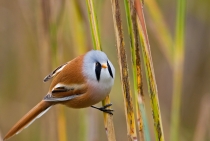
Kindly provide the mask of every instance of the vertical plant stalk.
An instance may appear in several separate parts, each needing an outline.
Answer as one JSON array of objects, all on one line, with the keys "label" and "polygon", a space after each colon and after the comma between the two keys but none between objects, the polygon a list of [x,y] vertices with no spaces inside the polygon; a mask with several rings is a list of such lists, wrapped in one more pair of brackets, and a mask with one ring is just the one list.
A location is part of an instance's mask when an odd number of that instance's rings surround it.
[{"label": "vertical plant stalk", "polygon": [[57,124],[58,128],[58,137],[60,141],[67,141],[67,136],[66,132],[67,134],[66,129],[66,114],[64,110],[64,106],[62,105],[58,105],[57,109],[56,107],[57,112],[58,124],[57,122],[58,126]]},{"label": "vertical plant stalk", "polygon": [[[94,49],[99,50],[101,50],[101,44],[99,34],[98,25],[95,12],[93,4],[93,1],[91,0],[86,0],[88,10],[89,14],[90,25],[91,27],[93,43],[94,43]],[[109,114],[105,113],[104,114],[104,121],[105,129],[108,140],[109,141],[116,141],[115,133],[114,128],[113,120],[113,116]],[[104,106],[111,103],[110,100],[109,94],[102,102],[103,107]]]},{"label": "vertical plant stalk", "polygon": [[93,4],[92,0],[86,0],[87,7],[88,9],[90,25],[91,28],[92,38],[94,45],[95,49],[98,50],[102,50],[101,45],[101,43],[99,33],[97,19]]},{"label": "vertical plant stalk", "polygon": [[172,100],[171,127],[170,141],[175,141],[179,140],[179,133],[178,135],[179,129],[180,114],[181,96],[182,86],[183,72],[184,54],[184,33],[185,17],[186,1],[184,0],[178,0],[177,6],[177,10],[176,29],[175,41],[174,52],[174,63],[173,86],[173,96]]},{"label": "vertical plant stalk", "polygon": [[[58,140],[65,141],[67,141],[66,126],[66,115],[64,110],[64,106],[62,105],[58,105],[56,108],[57,117],[58,121],[57,123],[58,129]],[[58,55],[57,40],[57,30],[58,30],[56,25],[54,24],[56,23],[52,23],[50,27],[51,35],[50,41],[51,40],[52,56],[53,61],[52,63],[53,69],[57,67],[58,65],[59,67],[59,57],[57,57],[62,55]]]},{"label": "vertical plant stalk", "polygon": [[[42,55],[40,56],[43,56],[42,59],[41,59],[44,66],[44,72],[49,71],[48,69],[53,67],[51,66],[54,65],[55,61],[55,60],[50,59],[50,56],[54,56],[52,52],[53,52],[51,46],[52,39],[50,33],[50,26],[51,22],[52,22],[50,17],[52,16],[52,11],[51,13],[52,8],[49,1],[41,0],[40,4],[41,6],[41,10],[40,16],[39,14],[41,24],[43,25],[42,28],[39,28],[38,31],[41,36],[40,39],[40,43],[42,48],[40,48],[42,51]],[[58,133],[56,132],[60,130],[61,129],[56,129],[58,122],[51,124],[53,123],[46,122],[43,130],[46,130],[45,126],[48,126],[48,124],[50,128],[48,132]],[[50,140],[51,140],[57,137],[57,135],[53,135],[49,137],[46,137]],[[51,118],[55,118],[57,115],[52,114],[51,117]],[[64,133],[66,132],[64,131],[63,131]],[[44,62],[43,60],[44,57]],[[58,135],[59,137],[59,132]],[[45,137],[44,135],[43,137]],[[46,67],[47,66],[49,67]]]},{"label": "vertical plant stalk", "polygon": [[151,31],[156,35],[157,39],[160,44],[161,51],[162,51],[169,63],[172,69],[173,67],[173,41],[172,36],[166,23],[163,16],[162,12],[159,7],[156,0],[146,0],[145,3],[145,4],[148,8],[150,18],[152,19],[152,23],[150,23],[156,27]]},{"label": "vertical plant stalk", "polygon": [[87,42],[87,36],[85,36],[86,32],[85,34],[85,28],[84,24],[85,20],[84,18],[85,18],[81,11],[82,11],[80,4],[77,0],[73,0],[69,2],[69,7],[68,7],[71,14],[70,16],[73,17],[74,20],[70,21],[68,21],[74,25],[75,26],[71,26],[70,29],[71,31],[75,31],[77,32],[72,32],[73,44],[78,47],[77,48],[76,55],[83,54],[86,52],[87,52],[87,47],[86,47],[88,43]]},{"label": "vertical plant stalk", "polygon": [[[61,18],[63,11],[62,13],[63,8],[61,8],[60,10],[59,8],[59,12],[58,16],[54,22],[52,19],[51,15],[47,15],[50,17],[47,17],[49,23],[47,24],[50,24],[46,26],[48,26],[49,34],[50,43],[52,56],[52,67],[55,68],[59,65],[59,59],[61,58],[57,57],[62,55],[58,55],[57,39],[58,27],[59,22]],[[66,117],[64,109],[64,107],[59,105],[56,108],[57,119],[58,133],[58,140],[67,141],[66,126]],[[53,10],[54,10],[50,2],[49,1],[48,6],[51,9],[48,11]],[[64,4],[63,2],[62,5]],[[46,4],[45,6],[47,6]]]},{"label": "vertical plant stalk", "polygon": [[132,97],[130,89],[130,86],[128,72],[127,63],[127,59],[125,51],[123,35],[121,19],[120,9],[118,0],[111,0],[113,17],[115,33],[117,45],[118,57],[120,69],[120,74],[122,82],[123,94],[124,94],[125,110],[127,124],[128,140],[131,141],[136,141],[137,139],[136,128],[134,115],[134,111]]},{"label": "vertical plant stalk", "polygon": [[146,28],[143,11],[143,7],[142,3],[138,0],[136,4],[137,8],[137,13],[138,15],[137,20],[138,30],[139,28],[140,40],[142,45],[142,49],[144,61],[146,72],[148,86],[151,106],[152,108],[153,118],[154,122],[155,134],[156,141],[164,141],[164,138],[162,124],[161,115],[159,107],[158,93],[157,88],[154,71],[153,66],[151,53],[150,48],[150,46],[147,33]]},{"label": "vertical plant stalk", "polygon": [[[85,32],[84,25],[84,18],[81,14],[81,8],[78,1],[76,0],[70,0],[72,1],[68,1],[68,8],[70,15],[69,15],[73,20],[67,22],[72,26],[69,26],[70,30],[75,32],[70,32],[71,34],[73,46],[77,46],[76,47],[74,50],[74,56],[79,56],[77,55],[84,54],[87,50],[87,40]],[[78,130],[79,128],[78,134],[79,132],[78,140],[80,141],[84,141],[88,140],[88,137],[90,133],[91,133],[93,128],[95,128],[95,126],[97,126],[97,122],[96,125],[92,125],[94,127],[89,128],[87,124],[91,121],[89,120],[90,112],[88,111],[80,110],[79,113],[79,121]],[[93,116],[95,116],[94,114]]]},{"label": "vertical plant stalk", "polygon": [[[136,20],[136,13],[135,0],[124,0],[125,7],[129,33],[130,37],[130,43],[132,55],[133,69],[134,90],[135,96],[136,102],[135,100],[137,113],[138,128],[140,139],[142,141],[146,140],[147,141],[151,140],[150,139],[147,121],[146,119],[147,119],[145,112],[144,99],[143,89],[142,76],[142,72],[140,54],[139,41],[139,37]],[[143,117],[144,115],[144,119]]]}]

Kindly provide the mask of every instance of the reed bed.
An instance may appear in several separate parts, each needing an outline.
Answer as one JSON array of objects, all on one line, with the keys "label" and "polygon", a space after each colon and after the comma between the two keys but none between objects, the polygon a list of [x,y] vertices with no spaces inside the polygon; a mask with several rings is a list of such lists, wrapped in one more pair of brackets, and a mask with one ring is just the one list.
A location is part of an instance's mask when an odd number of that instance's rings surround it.
[{"label": "reed bed", "polygon": [[[208,112],[209,104],[209,93],[208,85],[203,83],[198,85],[197,80],[206,80],[208,75],[204,61],[209,60],[206,58],[201,59],[196,71],[191,76],[192,82],[187,81],[184,75],[185,67],[185,61],[186,41],[185,36],[191,36],[185,28],[186,22],[186,0],[178,0],[174,7],[177,13],[170,12],[176,17],[174,25],[168,25],[173,19],[166,19],[168,10],[163,8],[165,3],[152,0],[127,0],[121,1],[117,0],[103,1],[92,0],[48,1],[43,0],[38,2],[21,2],[17,3],[13,2],[13,7],[9,7],[10,3],[8,1],[5,9],[0,8],[0,19],[2,18],[0,25],[0,35],[1,39],[0,46],[0,65],[3,75],[0,75],[0,89],[2,94],[0,100],[1,111],[0,122],[0,126],[3,134],[11,124],[4,122],[8,117],[10,111],[18,111],[25,112],[28,101],[36,103],[38,98],[42,98],[48,88],[40,83],[42,78],[52,70],[70,59],[82,54],[91,49],[102,50],[110,57],[116,69],[116,78],[119,83],[114,85],[111,95],[101,102],[103,106],[113,102],[114,116],[103,112],[103,120],[100,113],[90,110],[67,110],[62,106],[56,106],[55,111],[52,110],[46,118],[40,125],[36,125],[37,122],[16,136],[10,140],[47,140],[58,141],[77,140],[82,141],[89,140],[114,141],[118,140],[141,141],[147,141],[154,140],[158,141],[171,140],[169,141],[188,140],[208,140],[209,122],[210,113]],[[159,75],[164,74],[154,71],[159,69],[164,72],[166,72],[164,80],[173,79],[171,80],[168,93],[167,88],[158,89],[164,84],[157,85],[157,82],[163,82]],[[206,24],[207,29],[210,25],[207,20],[201,20],[205,15],[199,16],[195,19],[196,15],[191,14],[190,22],[199,20],[196,24],[202,23],[201,27]],[[196,86],[196,92],[200,94],[198,97],[193,91],[195,88],[190,87],[182,82],[185,80],[191,86]],[[164,65],[158,62],[156,55],[163,56]],[[175,24],[175,35],[173,36],[172,28]],[[112,53],[115,44],[117,54]],[[195,33],[193,37],[199,38],[199,33]],[[3,52],[7,52],[11,57],[6,57]],[[195,59],[193,63],[188,65],[192,70]],[[129,77],[129,70],[130,68],[133,77]],[[1,26],[5,21],[11,24]],[[165,64],[167,64],[167,72],[163,69]],[[29,93],[35,94],[32,100]],[[197,73],[204,78],[198,79]],[[31,80],[36,84],[27,84]],[[19,26],[12,24],[14,21],[18,23]],[[19,17],[14,13],[20,11]],[[4,46],[12,47],[14,49],[4,48]],[[192,115],[190,119],[187,119],[188,114]],[[127,56],[131,57],[131,65]],[[205,57],[204,51],[200,58]],[[180,115],[181,107],[184,114]],[[207,0],[203,0],[207,6],[208,4]],[[192,111],[199,114],[194,116]],[[207,31],[204,38],[208,38]],[[205,96],[204,90],[208,92]],[[122,95],[119,89],[122,88]],[[9,96],[2,95],[9,93]],[[210,51],[205,48],[205,52]],[[12,75],[8,73],[16,72]],[[108,22],[104,23],[99,20]],[[31,75],[30,79],[26,78]],[[4,58],[8,58],[5,62]],[[144,84],[144,76],[146,80]],[[40,89],[35,93],[36,89]],[[146,102],[150,101],[150,105]],[[196,122],[196,126],[192,125]],[[200,108],[196,109],[201,104]],[[128,53],[130,49],[131,54]],[[37,92],[41,94],[36,95]]]}]

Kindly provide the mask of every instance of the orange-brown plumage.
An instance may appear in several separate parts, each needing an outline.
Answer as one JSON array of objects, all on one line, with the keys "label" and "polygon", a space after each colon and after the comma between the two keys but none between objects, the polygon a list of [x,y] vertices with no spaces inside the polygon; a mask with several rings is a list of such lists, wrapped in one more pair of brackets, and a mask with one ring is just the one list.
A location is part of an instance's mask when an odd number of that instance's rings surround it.
[{"label": "orange-brown plumage", "polygon": [[[44,78],[44,82],[48,81],[48,80],[52,79],[51,85],[47,94],[41,102],[39,103],[22,118],[16,123],[6,135],[3,140],[5,140],[18,133],[24,128],[31,124],[35,119],[39,117],[47,111],[52,105],[61,104],[65,105],[72,108],[82,108],[91,106],[95,104],[104,99],[106,95],[108,95],[110,91],[114,81],[115,71],[113,66],[106,56],[106,54],[100,51],[96,51],[92,50],[87,53],[76,58],[65,64],[60,66],[47,76]],[[110,113],[113,111],[108,110],[104,110],[104,112]],[[97,109],[97,107],[93,107]]]},{"label": "orange-brown plumage", "polygon": [[42,101],[39,103],[33,108],[24,116],[15,124],[5,136],[3,140],[5,140],[11,137],[19,131],[20,131],[28,124],[37,116],[42,112],[44,111],[52,105],[52,103],[50,102]]},{"label": "orange-brown plumage", "polygon": [[[64,84],[70,85],[73,84],[81,84],[85,83],[85,79],[82,73],[82,68],[84,55],[82,55],[72,60],[63,68],[62,72],[58,73],[53,79],[51,83],[49,91],[51,91],[55,85],[61,82]],[[70,75],[70,74],[74,74],[75,75]]]}]

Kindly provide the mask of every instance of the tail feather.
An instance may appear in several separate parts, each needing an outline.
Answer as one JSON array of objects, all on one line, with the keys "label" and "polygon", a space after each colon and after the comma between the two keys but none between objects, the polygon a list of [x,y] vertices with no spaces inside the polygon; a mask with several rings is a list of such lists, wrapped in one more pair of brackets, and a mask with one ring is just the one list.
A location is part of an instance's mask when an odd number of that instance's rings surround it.
[{"label": "tail feather", "polygon": [[3,140],[5,140],[11,137],[16,134],[20,133],[24,128],[26,128],[38,118],[40,117],[49,110],[52,105],[50,102],[42,101],[39,103],[33,108],[24,116],[15,124],[5,136]]}]

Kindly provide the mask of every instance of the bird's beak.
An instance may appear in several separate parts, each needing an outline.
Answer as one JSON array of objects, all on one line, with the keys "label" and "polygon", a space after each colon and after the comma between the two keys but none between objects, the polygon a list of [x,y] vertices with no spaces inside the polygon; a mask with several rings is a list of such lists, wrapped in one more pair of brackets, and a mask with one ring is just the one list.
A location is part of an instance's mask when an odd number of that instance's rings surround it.
[{"label": "bird's beak", "polygon": [[107,64],[102,64],[101,67],[103,68],[107,68]]}]

